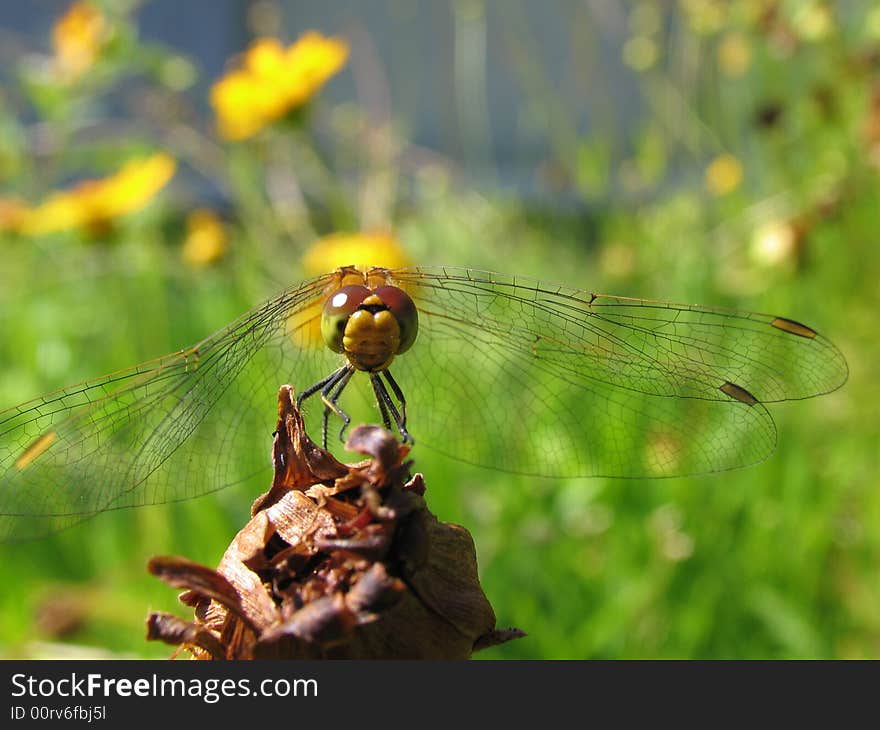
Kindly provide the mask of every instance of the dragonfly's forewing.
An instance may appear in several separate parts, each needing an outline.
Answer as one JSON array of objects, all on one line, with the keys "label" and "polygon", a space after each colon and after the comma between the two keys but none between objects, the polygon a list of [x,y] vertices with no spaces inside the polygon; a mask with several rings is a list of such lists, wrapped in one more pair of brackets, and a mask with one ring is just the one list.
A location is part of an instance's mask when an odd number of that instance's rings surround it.
[{"label": "dragonfly's forewing", "polygon": [[318,313],[328,276],[284,292],[196,346],[136,367],[52,393],[0,413],[0,540],[28,539],[59,530],[105,510],[187,499],[249,478],[267,473],[278,386],[284,382],[300,383],[299,377],[312,378],[338,363],[338,356],[312,342],[304,343],[291,329]]},{"label": "dragonfly's forewing", "polygon": [[836,346],[810,328],[785,318],[725,309],[606,296],[488,272],[445,268],[395,273],[395,280],[414,297],[420,313],[419,357],[401,357],[392,369],[407,393],[410,429],[415,438],[459,459],[513,471],[540,475],[656,477],[704,473],[746,466],[764,459],[775,447],[776,429],[765,403],[810,397],[834,390],[847,379],[847,364]]}]

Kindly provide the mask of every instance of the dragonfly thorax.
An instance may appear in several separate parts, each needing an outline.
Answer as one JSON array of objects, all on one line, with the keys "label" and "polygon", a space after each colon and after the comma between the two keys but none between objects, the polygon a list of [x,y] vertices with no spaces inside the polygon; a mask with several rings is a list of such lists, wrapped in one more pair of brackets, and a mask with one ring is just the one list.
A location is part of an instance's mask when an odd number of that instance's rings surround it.
[{"label": "dragonfly thorax", "polygon": [[322,314],[322,334],[325,342],[331,350],[345,354],[352,367],[361,371],[378,372],[388,368],[396,355],[405,352],[414,342],[418,325],[417,311],[413,302],[401,289],[391,286],[384,286],[373,289],[358,285],[349,285],[338,290],[327,299]]}]

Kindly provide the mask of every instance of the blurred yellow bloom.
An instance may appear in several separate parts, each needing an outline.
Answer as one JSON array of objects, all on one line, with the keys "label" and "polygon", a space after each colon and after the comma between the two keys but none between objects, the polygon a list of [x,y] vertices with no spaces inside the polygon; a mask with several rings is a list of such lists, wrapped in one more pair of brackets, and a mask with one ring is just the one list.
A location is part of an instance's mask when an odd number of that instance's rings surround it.
[{"label": "blurred yellow bloom", "polygon": [[231,71],[214,84],[211,91],[211,103],[216,113],[219,132],[226,139],[239,140],[251,137],[267,125],[307,102],[346,62],[349,50],[347,44],[340,39],[326,37],[316,32],[308,32],[286,49],[277,39],[267,38],[256,40],[244,54],[241,66]]},{"label": "blurred yellow bloom", "polygon": [[752,55],[751,48],[748,38],[740,32],[731,32],[726,34],[720,43],[717,50],[719,66],[722,72],[729,77],[739,77],[747,72],[751,64]]},{"label": "blurred yellow bloom", "polygon": [[343,266],[355,266],[362,269],[366,269],[372,266],[379,266],[392,269],[409,265],[409,260],[400,243],[391,235],[384,233],[338,233],[326,236],[315,241],[305,253],[302,261],[305,272],[309,275],[316,276]]},{"label": "blurred yellow bloom", "polygon": [[599,261],[602,271],[610,276],[622,278],[631,275],[634,271],[637,265],[636,253],[634,247],[625,242],[613,242],[605,246],[601,249]]},{"label": "blurred yellow bloom", "polygon": [[795,32],[800,38],[808,42],[819,41],[827,37],[833,28],[834,21],[830,7],[823,2],[814,1],[801,3],[797,8],[792,18],[792,25]]},{"label": "blurred yellow bloom", "polygon": [[52,28],[52,41],[56,67],[61,78],[67,81],[75,80],[91,67],[99,54],[107,33],[107,25],[103,16],[96,6],[88,2],[74,2]]},{"label": "blurred yellow bloom", "polygon": [[16,198],[0,198],[0,231],[13,231],[19,229],[26,214],[27,210],[26,204],[22,201]]},{"label": "blurred yellow bloom", "polygon": [[[384,233],[340,233],[328,235],[315,241],[305,253],[302,262],[304,270],[308,275],[317,276],[334,270],[343,266],[355,266],[362,270],[377,266],[393,269],[408,266],[410,262],[401,244],[391,235]],[[291,318],[288,324],[288,329],[294,342],[300,346],[319,346],[323,343],[320,326],[321,304],[316,304]]]},{"label": "blurred yellow bloom", "polygon": [[160,153],[147,158],[134,159],[126,163],[117,173],[102,179],[85,181],[68,190],[54,193],[42,203],[25,211],[18,229],[26,235],[38,235],[79,228],[90,230],[100,230],[116,218],[143,208],[172,178],[176,169],[176,161],[166,154]]},{"label": "blurred yellow bloom", "polygon": [[729,9],[724,0],[679,0],[679,4],[692,31],[698,34],[709,35],[718,31],[724,25]]},{"label": "blurred yellow bloom", "polygon": [[880,39],[880,6],[875,6],[867,12],[863,22],[864,33],[870,38],[874,40]]},{"label": "blurred yellow bloom", "polygon": [[189,214],[186,221],[187,232],[182,251],[182,256],[185,262],[191,266],[198,267],[209,265],[219,260],[225,253],[228,247],[228,238],[225,227],[219,217],[212,211],[205,209],[198,209]]},{"label": "blurred yellow bloom", "polygon": [[727,152],[715,158],[708,166],[705,173],[705,184],[711,194],[719,197],[727,194],[738,188],[743,178],[743,170],[742,165],[736,157]]},{"label": "blurred yellow bloom", "polygon": [[653,39],[642,36],[638,36],[627,40],[623,47],[622,54],[624,62],[636,71],[645,71],[655,65],[659,57],[659,48],[657,44]]}]

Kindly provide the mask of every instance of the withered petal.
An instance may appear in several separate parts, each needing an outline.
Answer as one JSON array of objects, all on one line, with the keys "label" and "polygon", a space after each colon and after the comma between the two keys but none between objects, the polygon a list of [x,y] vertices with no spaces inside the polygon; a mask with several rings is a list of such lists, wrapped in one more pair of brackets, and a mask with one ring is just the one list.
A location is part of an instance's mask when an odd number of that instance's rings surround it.
[{"label": "withered petal", "polygon": [[351,590],[345,596],[346,604],[355,614],[372,613],[377,612],[394,605],[400,598],[406,586],[400,579],[390,576],[383,564],[376,562],[360,578]]},{"label": "withered petal", "polygon": [[150,573],[172,586],[200,594],[216,601],[235,613],[252,628],[255,628],[250,618],[243,609],[239,594],[231,583],[217,571],[180,557],[168,556],[153,557],[147,565]]},{"label": "withered petal", "polygon": [[185,621],[171,614],[160,612],[154,612],[147,619],[147,639],[162,641],[167,644],[176,646],[189,645],[197,646],[209,653],[213,659],[226,659],[226,653],[224,647],[214,634],[199,624]]},{"label": "withered petal", "polygon": [[272,642],[286,636],[294,636],[309,643],[324,647],[335,645],[344,640],[357,624],[357,618],[346,604],[342,594],[338,593],[329,596],[325,596],[313,601],[294,613],[288,620],[264,632],[260,637],[260,643]]}]

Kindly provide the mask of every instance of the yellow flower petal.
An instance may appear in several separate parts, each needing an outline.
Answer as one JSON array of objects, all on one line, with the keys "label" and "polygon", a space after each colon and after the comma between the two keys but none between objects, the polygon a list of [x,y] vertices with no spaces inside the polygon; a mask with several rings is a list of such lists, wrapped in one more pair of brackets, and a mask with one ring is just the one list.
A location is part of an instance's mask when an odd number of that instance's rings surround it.
[{"label": "yellow flower petal", "polygon": [[744,34],[737,32],[733,32],[726,34],[717,48],[719,66],[723,73],[730,77],[738,77],[744,75],[748,70],[751,64],[752,53],[749,40]]},{"label": "yellow flower petal", "polygon": [[706,169],[705,176],[705,184],[711,194],[719,197],[727,194],[738,188],[743,178],[743,167],[737,158],[729,153],[725,153],[715,158]]},{"label": "yellow flower petal", "polygon": [[315,241],[305,253],[302,261],[304,270],[308,275],[315,276],[343,266],[355,266],[364,270],[374,265],[392,269],[405,267],[410,264],[408,258],[400,243],[393,236],[383,233],[338,233],[329,235]]},{"label": "yellow flower petal", "polygon": [[723,25],[730,9],[725,5],[725,0],[680,0],[681,8],[691,30],[700,35],[710,35],[720,29]]},{"label": "yellow flower petal", "polygon": [[116,173],[103,179],[83,181],[71,189],[54,193],[42,203],[26,211],[20,227],[21,232],[27,235],[39,235],[78,228],[100,229],[113,219],[145,207],[170,180],[176,171],[176,161],[167,154],[159,153],[147,158],[131,160]]},{"label": "yellow flower petal", "polygon": [[347,59],[349,50],[347,44],[338,39],[327,38],[313,31],[305,34],[287,50],[286,68],[292,80],[299,80],[307,89],[310,96],[343,67]]},{"label": "yellow flower petal", "polygon": [[24,202],[16,198],[0,198],[0,231],[14,231],[19,230],[21,225],[27,214],[27,207]]},{"label": "yellow flower petal", "polygon": [[90,2],[74,2],[52,28],[52,39],[55,63],[59,73],[63,79],[68,81],[76,79],[91,67],[99,54],[106,34],[107,27],[103,14]]},{"label": "yellow flower petal", "polygon": [[245,53],[243,65],[248,73],[260,76],[270,76],[274,74],[279,74],[283,71],[285,62],[285,50],[281,42],[274,38],[262,38],[255,41]]},{"label": "yellow flower petal", "polygon": [[95,212],[103,218],[114,218],[144,208],[172,178],[176,170],[176,161],[167,154],[160,153],[145,159],[138,159],[127,162],[119,172],[100,183],[98,188],[91,191],[92,195],[90,201]]},{"label": "yellow flower petal", "polygon": [[240,140],[254,135],[264,126],[265,122],[257,86],[246,73],[240,71],[229,74],[214,85],[211,91],[211,102],[217,116],[219,133],[225,138],[231,140]]},{"label": "yellow flower petal", "polygon": [[792,18],[792,24],[795,31],[803,40],[810,42],[819,41],[827,37],[834,28],[834,19],[830,7],[824,3],[815,2],[802,2],[797,8]]},{"label": "yellow flower petal", "polygon": [[646,71],[656,64],[659,57],[659,49],[657,43],[651,38],[638,36],[630,39],[624,45],[622,53],[624,62],[636,71]]},{"label": "yellow flower petal", "polygon": [[212,211],[205,209],[199,209],[192,212],[187,218],[186,224],[187,232],[182,251],[183,260],[191,266],[200,267],[211,264],[219,260],[225,253],[228,247],[228,239],[224,225],[218,216]]},{"label": "yellow flower petal", "polygon": [[75,193],[71,192],[60,192],[53,194],[43,202],[37,206],[28,210],[22,221],[20,229],[23,234],[31,236],[38,236],[78,228],[86,223],[85,209],[79,203]]},{"label": "yellow flower petal", "polygon": [[219,134],[226,139],[235,141],[248,138],[294,109],[309,101],[326,82],[344,66],[349,52],[347,44],[339,39],[325,37],[315,32],[308,32],[286,49],[277,39],[265,38],[256,40],[244,54],[240,67],[233,69],[215,83],[211,89],[210,100],[215,112]]}]

